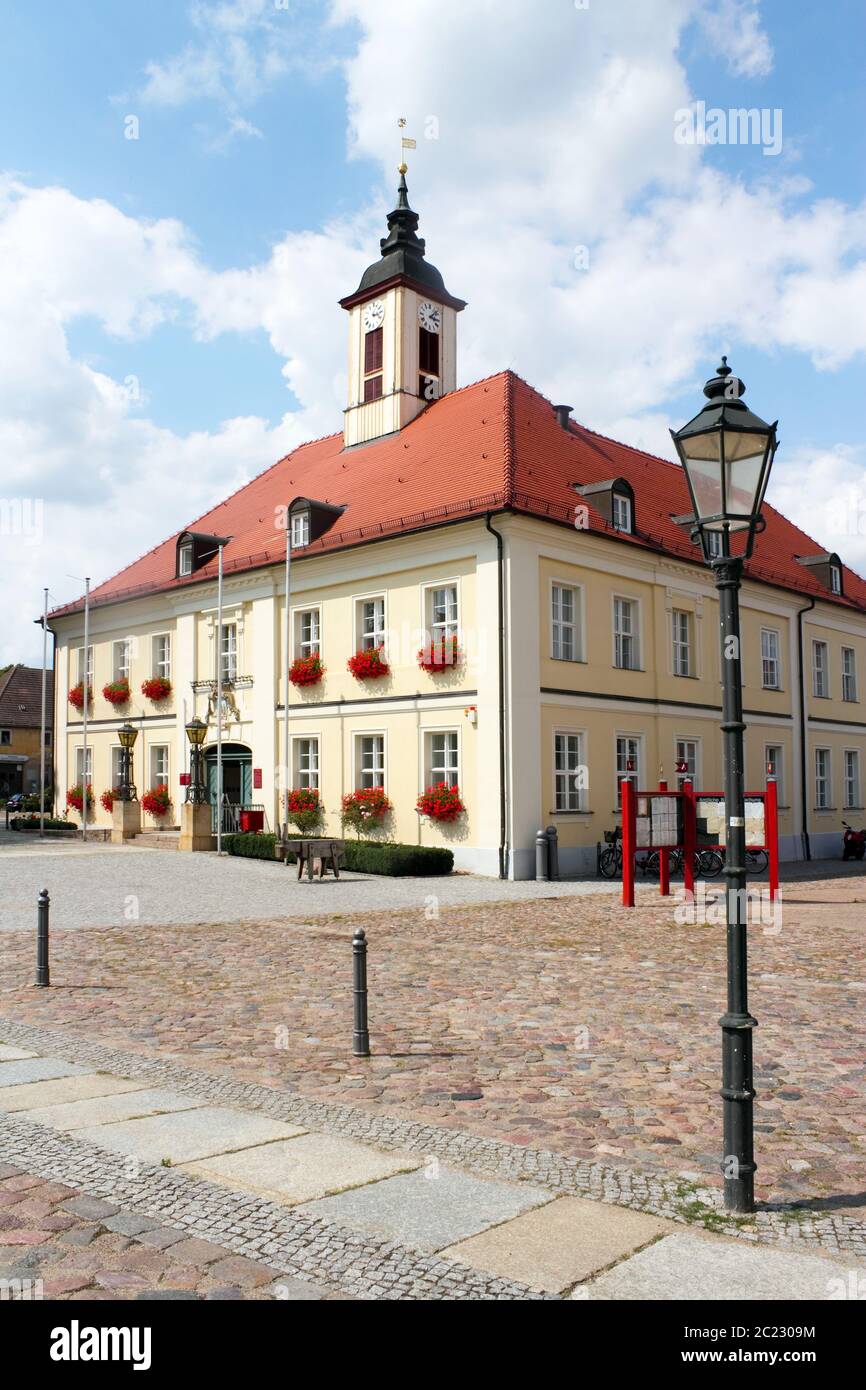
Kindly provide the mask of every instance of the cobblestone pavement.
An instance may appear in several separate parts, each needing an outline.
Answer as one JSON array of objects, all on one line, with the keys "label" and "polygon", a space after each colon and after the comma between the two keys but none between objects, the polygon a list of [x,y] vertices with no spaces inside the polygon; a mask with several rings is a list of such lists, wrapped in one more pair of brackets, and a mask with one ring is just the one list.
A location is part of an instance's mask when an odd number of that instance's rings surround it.
[{"label": "cobblestone pavement", "polygon": [[64,1183],[47,1180],[16,1165],[0,1162],[0,1286],[4,1297],[79,1300],[205,1299],[209,1300],[326,1298],[334,1295],[316,1284],[289,1279],[264,1263],[234,1254],[231,1250],[190,1235],[189,1231],[94,1197]]},{"label": "cobblestone pavement", "polygon": [[[652,1174],[689,1175],[682,1181],[718,1186],[720,1016],[725,996],[723,927],[679,925],[672,903],[662,903],[646,889],[632,913],[605,897],[439,908],[386,914],[236,925],[55,931],[52,941],[52,990],[32,990],[34,943],[31,934],[7,933],[0,944],[0,1017],[62,1027],[66,1037],[92,1038],[145,1057],[171,1059],[215,1074],[474,1135]],[[866,878],[798,884],[788,891],[780,932],[754,927],[751,934],[752,1007],[761,1024],[755,1038],[758,1189],[763,1200],[818,1199],[827,1213],[864,1214],[866,938],[861,927]],[[351,1058],[350,934],[361,923],[370,935],[371,1060]]]}]

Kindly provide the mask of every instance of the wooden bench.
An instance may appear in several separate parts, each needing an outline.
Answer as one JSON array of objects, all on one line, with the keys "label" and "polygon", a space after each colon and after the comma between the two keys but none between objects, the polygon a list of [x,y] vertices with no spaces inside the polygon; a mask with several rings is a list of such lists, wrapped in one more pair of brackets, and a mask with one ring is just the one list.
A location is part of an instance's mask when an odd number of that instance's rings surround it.
[{"label": "wooden bench", "polygon": [[319,860],[319,878],[323,879],[328,869],[339,879],[339,863],[345,859],[345,844],[343,840],[329,838],[313,839],[299,839],[284,839],[281,848],[285,862],[288,867],[290,854],[296,855],[298,867],[298,879],[301,880],[306,865],[308,881],[314,881],[315,861]]}]

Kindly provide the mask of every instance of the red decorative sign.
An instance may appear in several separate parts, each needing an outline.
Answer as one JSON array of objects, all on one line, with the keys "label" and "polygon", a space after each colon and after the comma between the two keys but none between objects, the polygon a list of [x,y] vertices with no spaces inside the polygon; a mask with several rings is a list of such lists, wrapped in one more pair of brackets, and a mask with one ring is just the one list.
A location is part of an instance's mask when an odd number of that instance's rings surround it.
[{"label": "red decorative sign", "polygon": [[189,772],[182,772],[179,776],[179,784],[182,786],[189,786],[191,781],[191,776]]},{"label": "red decorative sign", "polygon": [[262,769],[258,768],[253,768],[253,785],[254,789],[262,789]]}]

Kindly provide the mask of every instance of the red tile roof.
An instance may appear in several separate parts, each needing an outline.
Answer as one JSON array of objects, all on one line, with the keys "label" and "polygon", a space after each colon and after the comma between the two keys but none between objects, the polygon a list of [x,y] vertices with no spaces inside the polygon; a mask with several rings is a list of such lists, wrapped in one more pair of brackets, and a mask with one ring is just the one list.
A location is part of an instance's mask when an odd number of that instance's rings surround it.
[{"label": "red tile roof", "polygon": [[[225,574],[281,563],[285,555],[285,530],[276,523],[278,511],[300,495],[346,507],[331,531],[302,552],[311,555],[505,508],[573,526],[577,502],[589,501],[589,530],[606,534],[620,543],[663,552],[698,563],[698,552],[674,517],[690,510],[687,491],[680,466],[602,436],[573,421],[567,431],[559,425],[549,401],[509,370],[449,394],[430,406],[401,432],[350,449],[344,447],[342,433],[302,445],[184,529],[231,537],[224,553]],[[834,597],[796,560],[824,549],[771,507],[764,506],[767,527],[747,568],[755,579],[848,606],[866,608],[866,581],[844,569],[844,597]],[[175,574],[177,533],[91,592],[91,603],[113,602],[210,579],[217,573],[215,560],[181,580]],[[580,498],[573,487],[621,476],[631,484],[635,495],[635,536],[618,534],[591,505],[591,499]],[[82,600],[53,611],[55,616],[82,608]]]}]

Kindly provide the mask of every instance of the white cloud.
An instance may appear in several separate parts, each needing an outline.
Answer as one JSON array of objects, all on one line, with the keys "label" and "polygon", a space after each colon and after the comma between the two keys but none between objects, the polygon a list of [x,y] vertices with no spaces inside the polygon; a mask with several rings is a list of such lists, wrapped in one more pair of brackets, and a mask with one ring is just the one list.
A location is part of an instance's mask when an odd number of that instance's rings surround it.
[{"label": "white cloud", "polygon": [[220,3],[209,3],[200,0],[190,7],[189,16],[197,34],[179,52],[162,61],[150,61],[145,68],[145,82],[139,95],[144,102],[160,106],[175,107],[204,98],[224,103],[233,108],[250,104],[289,69],[292,34],[285,6],[277,7],[273,0],[226,0]]},{"label": "white cloud", "polygon": [[711,51],[724,59],[728,67],[735,75],[753,78],[766,76],[773,70],[774,54],[769,37],[761,25],[758,0],[711,0],[699,14],[699,21],[706,35]]}]

